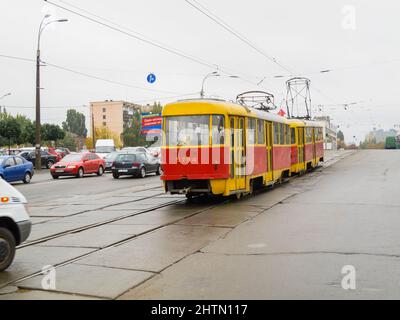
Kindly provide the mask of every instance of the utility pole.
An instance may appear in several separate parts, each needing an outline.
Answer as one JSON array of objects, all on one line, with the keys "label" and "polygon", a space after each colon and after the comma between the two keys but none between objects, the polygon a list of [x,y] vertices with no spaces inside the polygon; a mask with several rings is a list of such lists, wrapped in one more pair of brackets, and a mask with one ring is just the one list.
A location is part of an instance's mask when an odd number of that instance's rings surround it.
[{"label": "utility pole", "polygon": [[41,35],[43,31],[49,24],[57,22],[67,22],[67,19],[61,19],[53,20],[45,22],[50,16],[50,14],[46,14],[42,20],[39,28],[37,45],[36,64],[36,109],[35,144],[35,170],[41,170],[41,112],[40,107],[41,109],[40,101],[41,103],[40,94],[40,89],[41,91],[40,82],[40,43]]},{"label": "utility pole", "polygon": [[94,116],[94,108],[92,103],[90,107],[91,111],[92,128],[92,148],[95,149],[95,133]]}]

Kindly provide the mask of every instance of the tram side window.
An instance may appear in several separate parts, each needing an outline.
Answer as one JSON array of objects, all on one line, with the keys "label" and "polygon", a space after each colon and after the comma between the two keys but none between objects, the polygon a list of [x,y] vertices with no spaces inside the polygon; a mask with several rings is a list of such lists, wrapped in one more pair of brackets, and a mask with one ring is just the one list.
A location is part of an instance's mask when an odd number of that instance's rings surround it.
[{"label": "tram side window", "polygon": [[256,120],[251,118],[248,118],[248,122],[247,135],[247,144],[250,145],[254,145],[256,140],[255,138],[256,132]]},{"label": "tram side window", "polygon": [[213,115],[212,118],[212,144],[215,145],[223,145],[225,142],[225,135],[224,116],[222,115]]},{"label": "tram side window", "polygon": [[204,116],[181,116],[167,117],[166,122],[166,130],[167,146],[190,146],[209,145],[210,132],[209,123],[211,118],[208,115]]},{"label": "tram side window", "polygon": [[285,125],[285,143],[286,145],[290,145],[290,129],[289,125]]},{"label": "tram side window", "polygon": [[280,125],[280,144],[283,145],[285,144],[285,131],[284,133],[285,129],[285,125],[281,124]]},{"label": "tram side window", "polygon": [[279,144],[280,127],[280,124],[278,123],[273,123],[274,131],[274,144]]},{"label": "tram side window", "polygon": [[318,133],[317,140],[319,141],[323,141],[324,137],[323,139],[323,128],[319,128],[317,129]]},{"label": "tram side window", "polygon": [[257,143],[260,144],[265,144],[265,130],[264,121],[262,120],[257,120]]},{"label": "tram side window", "polygon": [[306,143],[312,143],[312,128],[306,128]]},{"label": "tram side window", "polygon": [[295,133],[295,128],[291,128],[291,143],[292,145],[296,144]]}]

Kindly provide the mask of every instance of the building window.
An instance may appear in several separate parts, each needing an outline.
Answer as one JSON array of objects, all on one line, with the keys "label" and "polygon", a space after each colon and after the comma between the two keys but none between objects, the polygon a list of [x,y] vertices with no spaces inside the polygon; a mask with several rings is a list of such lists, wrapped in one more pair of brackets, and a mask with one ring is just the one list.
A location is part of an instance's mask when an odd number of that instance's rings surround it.
[{"label": "building window", "polygon": [[103,120],[107,119],[106,118],[106,115],[103,115]]},{"label": "building window", "polygon": [[103,113],[107,112],[106,111],[106,108],[103,108]]},{"label": "building window", "polygon": [[107,125],[106,122],[103,122],[103,126],[106,126]]}]

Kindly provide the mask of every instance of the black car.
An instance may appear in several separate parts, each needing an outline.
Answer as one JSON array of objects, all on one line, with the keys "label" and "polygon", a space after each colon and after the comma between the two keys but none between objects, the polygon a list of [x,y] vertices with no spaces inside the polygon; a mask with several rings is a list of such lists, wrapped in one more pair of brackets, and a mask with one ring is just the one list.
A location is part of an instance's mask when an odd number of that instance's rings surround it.
[{"label": "black car", "polygon": [[[56,156],[52,155],[45,151],[41,151],[41,163],[42,167],[51,168],[51,166],[57,162]],[[20,153],[19,152],[18,156],[22,157],[31,162],[35,165],[35,162],[36,156],[34,151],[25,151]]]},{"label": "black car", "polygon": [[112,165],[116,159],[119,154],[119,152],[114,152],[110,153],[104,157],[105,163],[106,163],[105,172],[111,172],[112,170]]},{"label": "black car", "polygon": [[121,176],[137,176],[143,178],[149,173],[154,173],[157,175],[161,175],[161,165],[159,159],[145,153],[120,153],[115,160],[112,166],[112,173],[114,178],[117,179]]}]

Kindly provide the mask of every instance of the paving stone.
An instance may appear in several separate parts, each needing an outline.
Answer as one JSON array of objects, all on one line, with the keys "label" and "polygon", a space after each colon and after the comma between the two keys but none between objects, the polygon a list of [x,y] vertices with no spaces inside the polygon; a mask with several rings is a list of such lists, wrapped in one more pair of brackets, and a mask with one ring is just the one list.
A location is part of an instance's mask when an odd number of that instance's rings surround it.
[{"label": "paving stone", "polygon": [[4,285],[4,284],[38,272],[41,272],[43,267],[47,265],[56,265],[73,259],[93,251],[93,249],[81,248],[46,247],[42,247],[34,245],[25,248],[19,249],[17,251],[15,259],[12,265],[5,271],[0,273],[0,286]]},{"label": "paving stone", "polygon": [[225,228],[203,227],[181,226],[171,225],[146,234],[126,243],[95,253],[78,261],[80,264],[104,266],[110,267],[158,272],[188,255],[195,252],[206,245],[211,241],[215,240],[224,235],[229,230]]},{"label": "paving stone", "polygon": [[191,225],[202,225],[213,226],[230,227],[234,227],[255,216],[262,212],[265,209],[248,206],[237,206],[229,204],[222,207],[216,207],[206,211],[183,220],[178,222],[178,224]]},{"label": "paving stone", "polygon": [[114,222],[111,224],[120,225],[128,224],[137,225],[150,225],[159,226],[169,224],[175,222],[184,218],[192,214],[191,212],[186,211],[177,211],[169,210],[171,211],[163,210],[157,210],[148,212],[137,215]]},{"label": "paving stone", "polygon": [[69,247],[102,248],[106,247],[150,230],[155,226],[141,225],[134,225],[130,224],[122,225],[112,225],[108,224],[98,227],[89,229],[81,232],[70,234],[38,244],[41,246],[56,246]]},{"label": "paving stone", "polygon": [[[362,255],[340,255],[332,253],[259,255],[223,255],[198,253],[186,258],[148,281],[124,294],[119,298],[134,300],[140,299],[197,300],[243,300],[252,299],[256,300],[287,299],[381,299],[400,297],[400,259],[393,257],[385,257]],[[343,277],[342,268],[347,265],[355,266],[357,274],[356,290],[344,290],[341,285]]]},{"label": "paving stone", "polygon": [[[141,283],[154,275],[147,272],[127,270],[118,269],[93,266],[87,266],[74,263],[66,266],[61,267],[56,269],[56,290],[51,290],[58,292],[86,295],[102,298],[114,299],[125,292],[129,289]],[[38,276],[18,283],[19,288],[32,289],[42,289],[41,285],[42,277]]]}]

